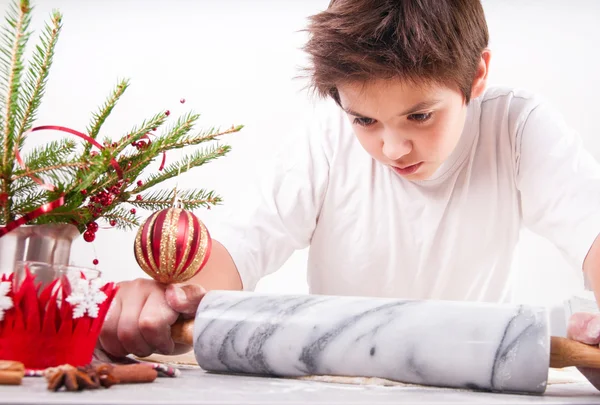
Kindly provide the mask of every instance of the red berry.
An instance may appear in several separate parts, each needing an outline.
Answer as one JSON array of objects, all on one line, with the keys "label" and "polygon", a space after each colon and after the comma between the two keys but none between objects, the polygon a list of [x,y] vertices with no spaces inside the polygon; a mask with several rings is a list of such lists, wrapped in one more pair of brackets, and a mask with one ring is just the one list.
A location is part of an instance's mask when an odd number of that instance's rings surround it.
[{"label": "red berry", "polygon": [[142,196],[141,195],[137,195],[136,198],[137,201],[141,201],[142,200]]},{"label": "red berry", "polygon": [[88,230],[84,232],[83,237],[86,242],[91,242],[95,240],[95,233],[90,231],[91,230]]},{"label": "red berry", "polygon": [[87,224],[87,230],[93,233],[97,232],[97,231],[99,228],[98,224],[95,222],[93,221]]},{"label": "red berry", "polygon": [[158,129],[155,127],[151,129],[153,130],[151,131],[155,131]]},{"label": "red berry", "polygon": [[165,113],[166,116],[169,116],[170,115],[170,111],[168,109]]},{"label": "red berry", "polygon": [[98,259],[94,259],[93,262],[94,265],[98,265],[99,262]]},{"label": "red berry", "polygon": [[133,208],[130,210],[131,214],[135,214],[136,213],[136,209],[134,208]]},{"label": "red berry", "polygon": [[81,189],[81,194],[85,196],[86,194],[87,196],[87,190],[83,189],[82,191]]},{"label": "red berry", "polygon": [[112,142],[112,147],[115,148],[119,145],[115,142],[113,144]]},{"label": "red berry", "polygon": [[183,97],[180,101],[181,104],[185,103],[185,99]]},{"label": "red berry", "polygon": [[142,180],[138,180],[137,182],[137,186],[140,187],[143,185],[143,181]]},{"label": "red berry", "polygon": [[116,226],[117,222],[116,220],[112,219],[113,220],[109,220],[111,221],[109,222],[111,226],[114,226],[112,227]]}]

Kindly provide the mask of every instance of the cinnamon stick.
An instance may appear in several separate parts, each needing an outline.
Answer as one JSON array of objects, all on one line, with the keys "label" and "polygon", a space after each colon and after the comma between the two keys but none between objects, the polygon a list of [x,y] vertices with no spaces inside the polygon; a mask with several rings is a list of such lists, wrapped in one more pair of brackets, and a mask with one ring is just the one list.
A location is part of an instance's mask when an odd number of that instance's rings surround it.
[{"label": "cinnamon stick", "polygon": [[0,385],[20,385],[24,376],[25,372],[25,368],[23,363],[15,361],[0,361]]},{"label": "cinnamon stick", "polygon": [[127,365],[115,365],[111,367],[110,374],[117,380],[119,384],[144,383],[152,382],[158,377],[158,372],[150,366],[143,364],[131,364]]}]

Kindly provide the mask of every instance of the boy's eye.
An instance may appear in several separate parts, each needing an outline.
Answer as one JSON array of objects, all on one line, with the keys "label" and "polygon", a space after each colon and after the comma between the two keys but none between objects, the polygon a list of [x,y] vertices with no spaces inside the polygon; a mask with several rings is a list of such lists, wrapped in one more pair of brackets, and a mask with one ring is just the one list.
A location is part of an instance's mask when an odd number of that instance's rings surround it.
[{"label": "boy's eye", "polygon": [[375,120],[370,118],[362,117],[355,117],[352,123],[365,127],[375,124]]},{"label": "boy's eye", "polygon": [[432,114],[433,113],[419,113],[417,114],[412,114],[408,116],[408,119],[414,121],[418,123],[422,123],[427,121],[431,118]]}]

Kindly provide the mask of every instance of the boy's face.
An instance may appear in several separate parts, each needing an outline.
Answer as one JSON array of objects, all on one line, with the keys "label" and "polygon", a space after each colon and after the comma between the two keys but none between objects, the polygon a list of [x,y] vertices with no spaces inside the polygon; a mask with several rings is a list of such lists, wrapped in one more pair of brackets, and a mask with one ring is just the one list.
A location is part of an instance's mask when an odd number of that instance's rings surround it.
[{"label": "boy's face", "polygon": [[464,127],[467,109],[462,92],[439,85],[421,86],[400,81],[382,80],[367,84],[359,83],[338,86],[341,107],[346,111],[359,142],[373,158],[386,165],[403,177],[409,180],[422,180],[430,178],[455,149]]}]

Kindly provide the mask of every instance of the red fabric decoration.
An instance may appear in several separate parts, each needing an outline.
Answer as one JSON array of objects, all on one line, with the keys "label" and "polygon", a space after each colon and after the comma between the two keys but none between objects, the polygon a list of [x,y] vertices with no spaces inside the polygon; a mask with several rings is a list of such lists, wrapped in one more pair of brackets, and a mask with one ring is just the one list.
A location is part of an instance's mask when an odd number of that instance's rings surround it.
[{"label": "red fabric decoration", "polygon": [[[98,307],[97,317],[91,317],[87,314],[77,318],[73,318],[73,305],[66,301],[71,292],[68,283],[57,284],[62,280],[55,280],[39,293],[40,285],[36,285],[34,277],[27,268],[25,278],[18,289],[9,291],[8,295],[13,301],[13,307],[5,312],[4,318],[0,323],[0,359],[20,361],[29,369],[43,369],[64,364],[69,364],[76,367],[86,365],[90,363],[107,312],[118,288],[112,283],[105,284],[100,289],[107,297]],[[2,274],[0,281],[10,282],[14,286],[14,273]]]}]

